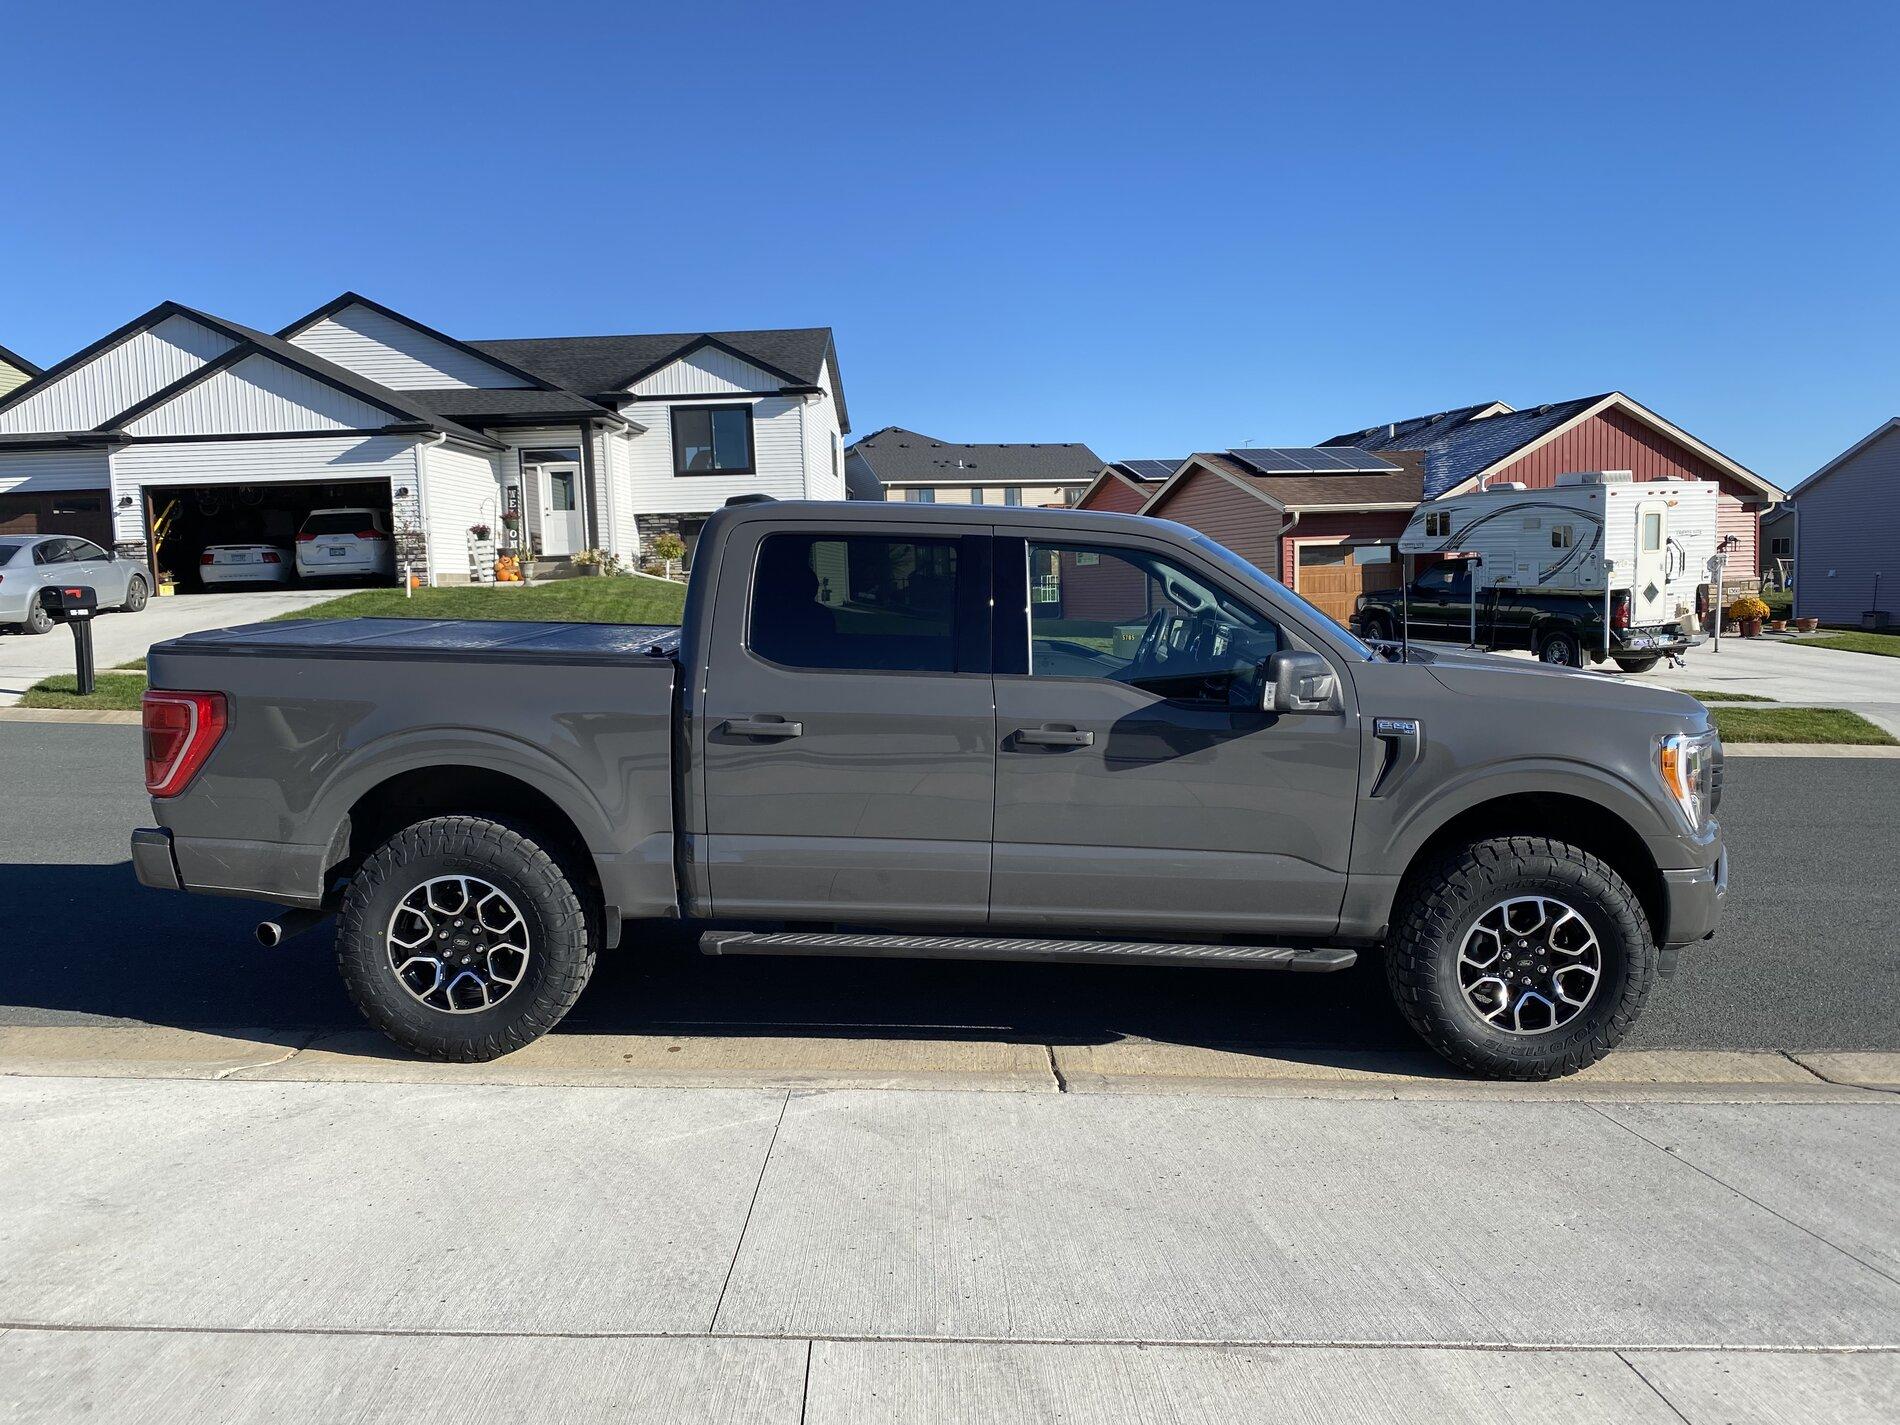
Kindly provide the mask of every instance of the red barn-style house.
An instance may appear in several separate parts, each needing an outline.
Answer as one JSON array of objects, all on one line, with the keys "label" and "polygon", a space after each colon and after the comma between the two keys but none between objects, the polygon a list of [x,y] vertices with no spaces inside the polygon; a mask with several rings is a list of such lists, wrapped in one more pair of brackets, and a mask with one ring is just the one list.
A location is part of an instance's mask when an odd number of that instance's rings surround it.
[{"label": "red barn-style house", "polygon": [[[1472,490],[1484,482],[1549,487],[1565,471],[1629,470],[1637,480],[1700,479],[1719,485],[1719,531],[1729,539],[1727,571],[1732,579],[1754,579],[1759,574],[1759,519],[1763,510],[1784,498],[1778,487],[1623,394],[1614,392],[1520,410],[1495,401],[1336,436],[1315,447],[1196,453],[1138,508],[1142,514],[1180,521],[1217,538],[1336,617],[1348,617],[1357,592],[1398,582],[1396,540],[1420,501]],[[1089,493],[1096,494],[1116,467],[1110,467]]]}]

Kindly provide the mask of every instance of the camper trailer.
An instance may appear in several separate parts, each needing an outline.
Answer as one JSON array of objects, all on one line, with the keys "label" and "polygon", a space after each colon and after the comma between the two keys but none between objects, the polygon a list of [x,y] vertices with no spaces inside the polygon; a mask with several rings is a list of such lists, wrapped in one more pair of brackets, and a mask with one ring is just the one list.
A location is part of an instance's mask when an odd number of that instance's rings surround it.
[{"label": "camper trailer", "polygon": [[[1717,550],[1717,485],[1700,481],[1635,481],[1627,470],[1561,474],[1552,488],[1500,485],[1420,504],[1398,543],[1402,555],[1464,556],[1467,562],[1458,587],[1479,625],[1475,642],[1494,647],[1529,647],[1548,661],[1581,666],[1584,657],[1612,657],[1628,670],[1646,667],[1685,648],[1712,598],[1711,561]],[[1447,614],[1445,630],[1409,625],[1413,636],[1450,637],[1463,632]],[[1362,611],[1389,625],[1392,621],[1391,598]]]}]

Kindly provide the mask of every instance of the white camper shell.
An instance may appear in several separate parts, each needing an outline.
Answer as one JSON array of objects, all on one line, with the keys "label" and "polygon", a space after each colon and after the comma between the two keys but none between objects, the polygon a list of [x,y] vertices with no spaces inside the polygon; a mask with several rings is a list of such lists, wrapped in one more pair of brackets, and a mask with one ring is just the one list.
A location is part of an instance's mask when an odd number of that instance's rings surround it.
[{"label": "white camper shell", "polygon": [[1531,489],[1515,483],[1425,502],[1415,511],[1398,543],[1401,554],[1473,554],[1482,561],[1478,579],[1483,587],[1605,595],[1604,555],[1611,561],[1608,589],[1629,591],[1631,627],[1690,626],[1696,617],[1697,587],[1711,581],[1710,564],[1717,550],[1717,484],[1709,481],[1635,481],[1628,470],[1561,474],[1552,488]]}]

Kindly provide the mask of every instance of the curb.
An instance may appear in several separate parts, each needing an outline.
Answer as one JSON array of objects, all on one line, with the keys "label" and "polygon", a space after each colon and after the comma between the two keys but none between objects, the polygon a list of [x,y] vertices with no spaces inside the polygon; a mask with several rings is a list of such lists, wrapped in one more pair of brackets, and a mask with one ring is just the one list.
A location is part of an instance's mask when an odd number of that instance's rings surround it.
[{"label": "curb", "polygon": [[0,721],[50,724],[63,723],[85,725],[141,725],[141,712],[130,710],[70,709],[53,709],[5,707],[0,709]]}]

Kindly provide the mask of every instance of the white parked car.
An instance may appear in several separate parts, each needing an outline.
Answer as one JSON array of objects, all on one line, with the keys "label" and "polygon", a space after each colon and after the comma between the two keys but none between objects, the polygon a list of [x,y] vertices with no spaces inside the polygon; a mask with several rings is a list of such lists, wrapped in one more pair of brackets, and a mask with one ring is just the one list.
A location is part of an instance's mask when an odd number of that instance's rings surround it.
[{"label": "white parked car", "polygon": [[292,580],[295,560],[291,551],[277,546],[257,543],[233,543],[208,546],[201,554],[199,569],[200,581],[207,587],[241,584],[286,584]]},{"label": "white parked car", "polygon": [[387,513],[365,508],[336,508],[311,511],[296,535],[296,569],[301,578],[393,577],[396,569]]}]

